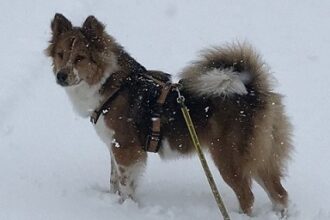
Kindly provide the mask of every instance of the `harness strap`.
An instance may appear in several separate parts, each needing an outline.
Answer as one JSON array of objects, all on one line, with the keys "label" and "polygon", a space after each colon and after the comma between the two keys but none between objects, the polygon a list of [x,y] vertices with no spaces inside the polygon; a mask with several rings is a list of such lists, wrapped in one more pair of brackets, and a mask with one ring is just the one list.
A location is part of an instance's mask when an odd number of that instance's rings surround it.
[{"label": "harness strap", "polygon": [[[151,123],[150,134],[146,138],[146,143],[143,148],[145,151],[157,153],[160,147],[161,137],[161,115],[163,106],[169,93],[172,89],[177,87],[177,84],[173,84],[169,82],[164,82],[152,76],[146,75],[142,76],[153,81],[161,87],[160,94],[156,102],[152,117],[151,118]],[[99,91],[101,95],[106,92],[108,97],[92,114],[90,118],[91,123],[96,124],[102,113],[104,115],[108,113],[110,106],[112,101],[116,98],[123,87],[123,78],[122,72],[118,72],[113,74],[109,77]],[[108,87],[110,87],[107,92],[104,90]]]},{"label": "harness strap", "polygon": [[159,148],[160,148],[161,134],[161,119],[160,117],[163,105],[170,91],[173,87],[173,84],[169,83],[164,83],[162,82],[163,85],[159,96],[157,100],[156,107],[156,109],[151,119],[152,120],[151,129],[151,134],[148,135],[147,138],[144,150],[150,152],[154,152],[154,153],[158,152]]},{"label": "harness strap", "polygon": [[122,88],[123,86],[122,84],[125,76],[123,72],[120,71],[113,73],[104,83],[98,92],[102,95],[106,95],[108,98],[104,100],[104,102],[96,109],[95,110],[90,117],[90,121],[94,124],[96,124],[101,114],[106,114],[108,111],[111,103],[117,96],[119,92]]},{"label": "harness strap", "polygon": [[94,111],[90,117],[90,119],[91,123],[96,124],[101,114],[106,114],[108,111],[110,105],[112,101],[116,98],[118,94],[121,89],[121,87],[114,87],[111,91],[108,99],[105,100],[101,106]]},{"label": "harness strap", "polygon": [[168,84],[170,84],[168,82],[164,82],[160,80],[159,80],[156,78],[152,76],[147,75],[143,75],[143,77],[144,77],[155,82],[156,83],[161,86],[164,87]]}]

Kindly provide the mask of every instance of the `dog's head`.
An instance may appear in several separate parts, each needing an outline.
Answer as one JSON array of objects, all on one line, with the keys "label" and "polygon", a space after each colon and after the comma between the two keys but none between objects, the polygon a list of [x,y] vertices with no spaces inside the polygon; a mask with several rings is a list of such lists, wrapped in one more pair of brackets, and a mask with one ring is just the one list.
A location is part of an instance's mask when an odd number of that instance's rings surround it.
[{"label": "dog's head", "polygon": [[51,23],[52,37],[50,41],[50,44],[46,50],[46,54],[52,58],[53,62],[53,70],[58,84],[62,86],[72,86],[77,85],[83,81],[90,85],[93,85],[99,82],[103,76],[105,70],[111,63],[113,56],[109,51],[112,38],[105,33],[103,24],[98,21],[94,16],[89,16],[85,21],[81,27],[73,27],[70,21],[61,14],[55,14],[54,18]]}]

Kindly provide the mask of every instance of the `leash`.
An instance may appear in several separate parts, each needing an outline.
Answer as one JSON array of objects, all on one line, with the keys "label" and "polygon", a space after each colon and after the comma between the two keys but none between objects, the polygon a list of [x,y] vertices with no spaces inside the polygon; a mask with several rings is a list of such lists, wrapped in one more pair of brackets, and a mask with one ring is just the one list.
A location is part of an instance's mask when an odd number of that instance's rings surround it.
[{"label": "leash", "polygon": [[224,220],[230,220],[230,218],[227,210],[215,183],[214,179],[208,165],[203,152],[201,148],[197,134],[190,116],[189,111],[186,105],[185,104],[185,100],[184,96],[182,96],[179,90],[178,86],[176,86],[176,90],[178,94],[178,96],[177,101],[180,106],[187,126],[190,134],[191,139],[196,150],[201,163],[208,181],[215,199],[219,209],[223,216]]}]

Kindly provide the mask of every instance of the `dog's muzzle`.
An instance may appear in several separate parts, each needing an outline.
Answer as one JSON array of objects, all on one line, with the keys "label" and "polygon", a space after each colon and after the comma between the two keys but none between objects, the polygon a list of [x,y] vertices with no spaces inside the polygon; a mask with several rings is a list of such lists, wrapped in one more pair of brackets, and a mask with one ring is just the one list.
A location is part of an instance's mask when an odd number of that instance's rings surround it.
[{"label": "dog's muzzle", "polygon": [[69,75],[63,72],[58,72],[56,76],[57,82],[59,85],[64,86],[68,86],[68,81],[67,83],[68,76]]}]

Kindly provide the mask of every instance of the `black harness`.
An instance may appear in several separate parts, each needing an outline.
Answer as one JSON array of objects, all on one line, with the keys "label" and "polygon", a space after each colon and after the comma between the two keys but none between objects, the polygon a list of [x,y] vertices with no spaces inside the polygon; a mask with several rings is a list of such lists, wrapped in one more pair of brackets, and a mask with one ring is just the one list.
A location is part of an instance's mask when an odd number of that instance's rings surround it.
[{"label": "black harness", "polygon": [[[143,148],[145,151],[152,152],[158,152],[160,147],[161,139],[161,115],[164,104],[169,93],[175,88],[177,88],[177,84],[173,84],[169,81],[163,81],[159,79],[147,74],[148,72],[144,67],[140,67],[138,71],[122,79],[117,76],[121,74],[120,72],[114,73],[109,77],[101,88],[100,93],[107,88],[109,91],[108,98],[91,114],[90,121],[95,125],[101,115],[106,115],[109,111],[112,102],[119,94],[122,90],[128,87],[137,82],[147,81],[154,86],[150,88],[145,88],[150,90],[154,89],[156,91],[147,91],[146,93],[153,97],[150,98],[157,100],[153,105],[151,112],[149,133],[146,138],[146,142]],[[139,109],[139,102],[137,105]],[[138,112],[138,109],[135,110]]]}]

